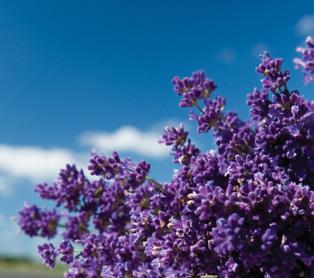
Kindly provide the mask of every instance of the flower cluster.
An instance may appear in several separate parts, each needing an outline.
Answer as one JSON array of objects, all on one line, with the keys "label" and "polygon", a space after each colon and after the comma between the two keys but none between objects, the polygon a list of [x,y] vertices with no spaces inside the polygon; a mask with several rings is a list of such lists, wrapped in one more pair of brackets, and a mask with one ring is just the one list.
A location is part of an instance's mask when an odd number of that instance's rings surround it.
[{"label": "flower cluster", "polygon": [[283,72],[283,70],[282,72],[281,67],[283,60],[279,58],[273,59],[270,56],[267,52],[266,52],[261,55],[261,58],[262,62],[261,62],[256,69],[257,72],[262,74],[265,78],[263,79],[262,80],[263,89],[272,91],[274,93],[281,90],[286,87],[286,84],[290,78],[288,70]]},{"label": "flower cluster", "polygon": [[212,80],[206,78],[204,71],[197,71],[192,74],[192,77],[186,77],[181,80],[178,76],[174,77],[172,81],[174,85],[174,90],[178,95],[183,96],[179,104],[180,107],[190,107],[196,105],[198,100],[203,99],[207,99],[211,95],[212,91],[216,89],[216,86]]},{"label": "flower cluster", "polygon": [[302,56],[302,59],[298,58],[295,58],[294,61],[296,68],[301,68],[303,72],[304,76],[304,81],[306,84],[312,81],[314,81],[314,75],[313,77],[314,71],[314,44],[313,40],[311,36],[306,37],[306,43],[307,47],[298,47],[297,50]]},{"label": "flower cluster", "polygon": [[261,90],[256,88],[247,96],[252,118],[243,122],[235,112],[224,112],[225,100],[219,96],[211,98],[216,85],[201,72],[196,72],[190,77],[173,79],[175,92],[181,97],[180,106],[192,108],[190,118],[196,121],[199,133],[212,131],[217,146],[216,150],[202,151],[192,142],[183,126],[166,128],[159,142],[171,147],[171,152],[177,168],[170,182],[160,183],[149,176],[150,165],[144,161],[136,163],[128,158],[123,159],[116,153],[109,157],[93,153],[88,168],[95,179],[91,180],[74,166],[66,166],[53,185],[41,184],[35,189],[42,198],[54,201],[57,210],[47,211],[26,204],[20,213],[19,222],[23,231],[31,236],[44,236],[51,238],[57,234],[63,238],[58,246],[49,243],[39,246],[39,252],[48,267],[54,267],[57,258],[69,265],[66,278],[187,278],[210,274],[220,277],[262,277],[273,278],[314,277],[314,105],[302,97],[298,91],[290,91],[287,86],[289,72],[281,70],[283,59],[272,59],[269,54],[263,54],[261,63],[256,70],[263,75]]},{"label": "flower cluster", "polygon": [[56,210],[43,210],[39,208],[35,205],[30,205],[26,202],[23,209],[20,213],[19,224],[21,228],[27,235],[31,236],[38,236],[50,238],[54,237],[56,235],[57,231],[58,222],[60,217]]}]

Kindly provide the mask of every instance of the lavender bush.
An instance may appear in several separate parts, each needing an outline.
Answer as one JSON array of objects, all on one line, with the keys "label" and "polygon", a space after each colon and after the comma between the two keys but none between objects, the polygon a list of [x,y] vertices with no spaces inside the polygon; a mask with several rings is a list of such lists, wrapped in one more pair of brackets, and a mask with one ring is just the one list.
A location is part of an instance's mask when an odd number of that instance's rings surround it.
[{"label": "lavender bush", "polygon": [[[213,96],[216,86],[212,80],[206,78],[203,71],[193,73],[191,77],[173,79],[174,89],[180,98],[180,106],[191,108],[190,118],[196,122],[199,134],[212,130],[218,149],[203,152],[190,140],[183,126],[166,128],[159,142],[171,146],[174,163],[178,169],[170,182],[162,184],[149,177],[150,165],[144,161],[136,163],[128,158],[123,159],[115,152],[110,158],[94,153],[88,166],[89,171],[96,179],[91,180],[73,165],[68,165],[60,173],[56,182],[52,184],[40,184],[35,188],[41,198],[54,201],[57,207],[52,210],[43,210],[34,205],[27,205],[20,211],[19,224],[26,235],[60,239],[60,244],[56,246],[49,242],[39,246],[39,252],[48,267],[53,268],[57,258],[70,266],[65,276],[69,278],[128,277],[144,278],[171,277],[199,277],[206,274],[212,274],[221,277],[314,277],[314,103],[306,100],[295,90],[288,90],[289,71],[281,70],[283,59],[274,59],[264,53],[256,71],[263,76],[261,89],[256,88],[247,96],[252,118],[243,122],[235,112],[224,112],[225,100],[222,96]],[[307,82],[311,80],[314,57],[313,42],[307,39],[309,49],[298,49],[304,55],[303,60],[296,60],[296,64],[303,67]]]}]

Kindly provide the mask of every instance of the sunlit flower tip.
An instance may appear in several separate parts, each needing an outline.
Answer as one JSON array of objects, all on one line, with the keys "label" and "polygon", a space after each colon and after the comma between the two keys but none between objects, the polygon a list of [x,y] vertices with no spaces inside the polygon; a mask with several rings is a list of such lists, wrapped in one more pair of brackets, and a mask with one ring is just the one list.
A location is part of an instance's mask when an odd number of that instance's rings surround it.
[{"label": "sunlit flower tip", "polygon": [[314,47],[314,44],[313,40],[311,36],[307,36],[307,37],[305,41],[310,47]]}]

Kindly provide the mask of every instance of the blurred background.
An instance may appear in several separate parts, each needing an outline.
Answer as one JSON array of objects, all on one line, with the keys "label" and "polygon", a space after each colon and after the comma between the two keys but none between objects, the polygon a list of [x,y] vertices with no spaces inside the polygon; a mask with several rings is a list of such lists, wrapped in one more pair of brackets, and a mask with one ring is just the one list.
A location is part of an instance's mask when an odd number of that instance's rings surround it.
[{"label": "blurred background", "polygon": [[[292,58],[296,56],[295,47],[302,44],[306,36],[314,33],[314,2],[310,0],[286,1],[248,1],[225,0],[215,1],[187,0],[157,1],[99,1],[62,0],[46,1],[0,1],[0,227],[0,277],[49,277],[38,264],[37,245],[42,241],[23,236],[12,219],[23,205],[24,201],[45,206],[50,204],[41,202],[33,191],[35,183],[54,181],[60,168],[67,163],[75,163],[84,168],[93,149],[108,155],[114,150],[135,160],[146,159],[152,164],[151,176],[164,182],[172,176],[173,168],[167,149],[156,142],[165,125],[184,123],[201,149],[216,148],[209,134],[195,138],[195,125],[189,122],[187,110],[178,108],[178,98],[172,91],[171,79],[175,75],[184,76],[202,68],[218,85],[217,93],[227,98],[227,110],[237,110],[243,118],[248,118],[249,113],[245,103],[247,94],[255,87],[259,87],[260,77],[255,72],[259,54],[266,49],[272,56],[285,58],[284,67],[291,71],[290,88],[296,88],[313,100],[313,87],[303,85],[301,73],[293,70]],[[50,277],[62,277],[62,268],[58,267],[57,274]]]}]

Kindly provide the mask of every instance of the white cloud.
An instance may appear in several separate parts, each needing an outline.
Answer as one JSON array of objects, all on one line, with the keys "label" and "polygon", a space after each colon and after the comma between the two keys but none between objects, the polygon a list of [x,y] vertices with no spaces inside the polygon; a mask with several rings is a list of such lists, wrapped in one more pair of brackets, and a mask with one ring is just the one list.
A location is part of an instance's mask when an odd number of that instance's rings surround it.
[{"label": "white cloud", "polygon": [[0,145],[0,171],[3,176],[1,179],[16,178],[25,178],[34,183],[41,181],[50,180],[55,178],[60,168],[64,167],[68,163],[78,163],[80,159],[79,156],[66,149],[46,149],[34,146],[18,146]]},{"label": "white cloud", "polygon": [[165,156],[169,153],[169,149],[163,145],[158,143],[160,135],[154,132],[143,132],[133,127],[129,126],[125,126],[112,133],[102,132],[91,132],[83,134],[80,139],[81,143],[82,143],[96,149],[98,151],[107,153],[115,150],[118,151],[135,153],[140,155],[153,157],[157,158]]},{"label": "white cloud", "polygon": [[297,33],[298,34],[302,36],[313,35],[314,33],[314,15],[304,15],[297,23],[295,29]]},{"label": "white cloud", "polygon": [[[21,180],[35,184],[41,182],[50,182],[56,178],[61,168],[68,164],[75,164],[80,168],[86,169],[88,158],[88,152],[81,150],[77,152],[68,149],[56,148],[46,149],[39,146],[16,146],[0,144],[0,195],[11,195],[16,184],[20,184]],[[159,137],[159,133],[154,131],[147,132],[143,132],[133,127],[129,127],[125,126],[112,133],[104,132],[95,132],[85,133],[79,137],[80,142],[87,146],[95,149],[100,152],[108,153],[114,151],[134,153],[146,157],[162,158],[169,153],[169,148],[158,143]]]},{"label": "white cloud", "polygon": [[223,63],[226,64],[231,64],[235,61],[237,57],[237,53],[236,53],[235,49],[231,48],[223,48],[225,49],[221,49],[217,54],[217,59]]}]

